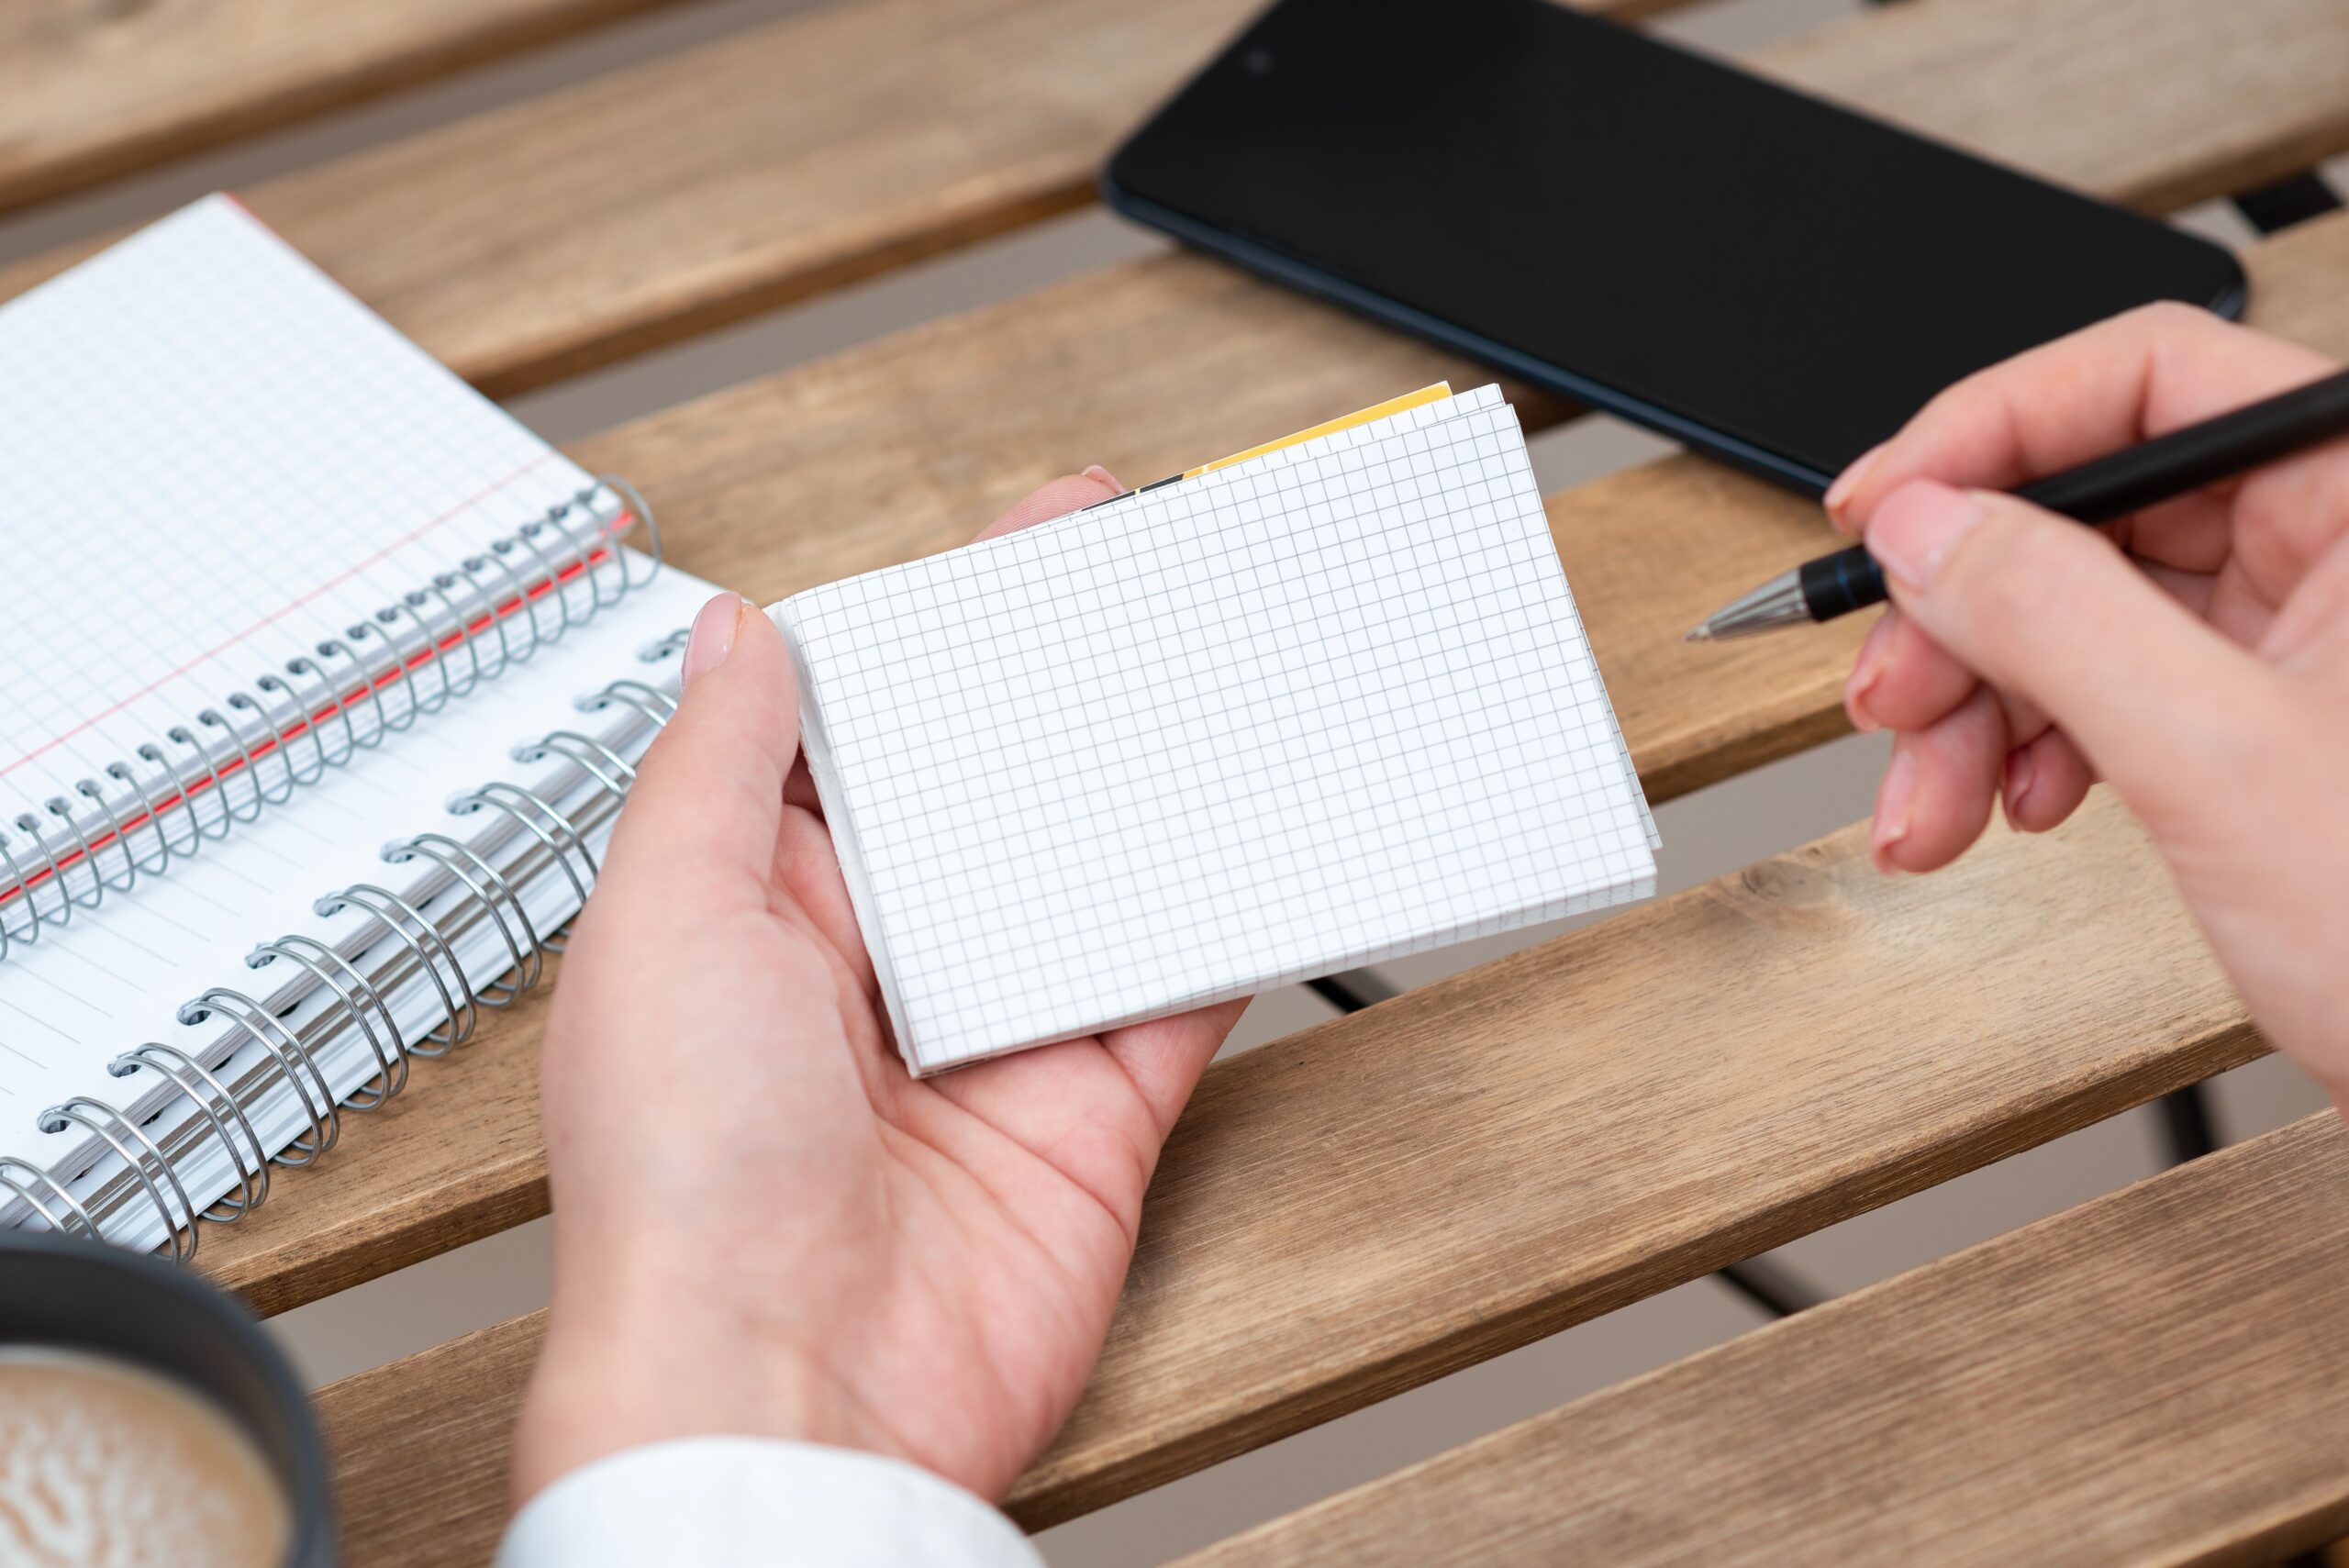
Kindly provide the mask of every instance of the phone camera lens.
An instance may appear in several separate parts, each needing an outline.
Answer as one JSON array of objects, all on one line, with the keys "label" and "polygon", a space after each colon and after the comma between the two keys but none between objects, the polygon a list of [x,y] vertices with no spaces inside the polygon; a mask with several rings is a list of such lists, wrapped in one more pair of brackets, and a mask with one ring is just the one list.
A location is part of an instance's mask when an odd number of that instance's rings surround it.
[{"label": "phone camera lens", "polygon": [[1248,49],[1241,56],[1241,63],[1243,70],[1249,75],[1261,77],[1269,74],[1274,66],[1274,53],[1269,48],[1260,46]]}]

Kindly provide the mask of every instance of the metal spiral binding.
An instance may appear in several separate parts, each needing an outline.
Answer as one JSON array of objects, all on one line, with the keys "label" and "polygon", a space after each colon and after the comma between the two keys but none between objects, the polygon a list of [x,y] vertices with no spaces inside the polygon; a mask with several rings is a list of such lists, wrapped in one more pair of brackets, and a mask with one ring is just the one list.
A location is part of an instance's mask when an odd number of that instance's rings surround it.
[{"label": "metal spiral binding", "polygon": [[[0,1185],[17,1195],[39,1215],[49,1229],[63,1233],[74,1231],[89,1239],[102,1239],[103,1232],[88,1210],[67,1187],[34,1165],[13,1156],[0,1156]],[[45,1189],[63,1208],[62,1215],[39,1195]]]},{"label": "metal spiral binding", "polygon": [[[380,1108],[406,1086],[410,1057],[444,1055],[474,1035],[481,1006],[508,1006],[542,980],[545,953],[561,951],[560,931],[539,930],[513,875],[451,835],[426,830],[384,850],[387,864],[431,863],[449,877],[456,903],[439,924],[417,903],[375,884],[354,884],[315,902],[319,916],[354,911],[373,923],[365,949],[389,942],[430,984],[440,1005],[441,1021],[413,1041],[403,1040],[382,970],[371,973],[316,938],[295,933],[260,945],[246,959],[253,971],[290,962],[333,999],[308,1027],[323,1040],[353,1028],[369,1047],[379,1071],[369,1082],[340,1099],[304,1034],[250,994],[212,987],[179,1009],[183,1023],[221,1018],[233,1023],[231,1052],[250,1041],[267,1058],[260,1077],[240,1088],[177,1047],[150,1041],[115,1058],[107,1070],[118,1079],[153,1071],[195,1113],[177,1133],[160,1138],[114,1104],[80,1095],[41,1113],[43,1132],[80,1126],[115,1151],[128,1173],[133,1203],[140,1197],[161,1221],[172,1256],[184,1262],[195,1254],[201,1222],[235,1223],[267,1200],[273,1166],[303,1167],[321,1158],[340,1139],[341,1111]],[[534,790],[500,780],[451,802],[456,816],[494,810],[518,826],[524,852],[540,851],[584,901],[596,872],[588,840],[595,828]],[[560,761],[575,768],[617,811],[637,776],[636,765],[613,746],[576,730],[558,729],[514,750],[521,762]],[[0,1199],[12,1194],[51,1229],[104,1240],[102,1219],[63,1183],[22,1159],[0,1155]],[[660,728],[677,711],[676,696],[645,681],[622,677],[579,701],[583,713],[629,709]],[[281,1150],[269,1151],[248,1112],[255,1102],[282,1087],[291,1092],[309,1127]],[[196,1209],[177,1165],[208,1149],[226,1154],[237,1185],[207,1207]],[[463,967],[453,934],[475,919],[498,932],[508,962],[498,975],[477,977]],[[642,651],[639,659],[651,664],[680,654],[686,635],[681,631]]]},{"label": "metal spiral binding", "polygon": [[[328,917],[353,906],[371,916],[409,951],[440,999],[445,1019],[407,1047],[409,1054],[440,1058],[472,1037],[479,1017],[465,973],[439,929],[405,900],[376,885],[362,884],[318,899],[313,912]],[[458,980],[453,993],[442,977],[443,964]]]},{"label": "metal spiral binding", "polygon": [[315,1162],[333,1147],[340,1134],[340,1105],[319,1062],[303,1046],[298,1036],[270,1010],[246,995],[223,987],[211,987],[179,1009],[178,1018],[183,1024],[195,1024],[216,1016],[226,1017],[273,1060],[279,1074],[293,1091],[312,1125],[309,1133],[295,1139],[274,1157],[293,1168]]},{"label": "metal spiral binding", "polygon": [[[508,1007],[537,984],[543,973],[543,945],[518,894],[502,874],[468,846],[436,831],[419,834],[384,851],[386,862],[404,864],[423,857],[438,864],[456,879],[496,929],[513,962],[510,971],[474,988],[477,1000],[488,1007]],[[510,908],[522,929],[519,938],[506,915]]]},{"label": "metal spiral binding", "polygon": [[[534,654],[648,584],[661,568],[662,547],[657,522],[635,488],[607,475],[530,521],[285,664],[135,749],[135,761],[167,782],[158,792],[128,759],[109,763],[95,777],[0,826],[0,961],[113,894],[128,895],[140,875],[155,876],[295,793]],[[647,561],[640,565],[615,543],[630,519],[642,526]],[[618,504],[609,521],[597,514],[599,494]],[[403,703],[384,700],[389,686],[398,687]],[[494,661],[481,645],[494,639]]]},{"label": "metal spiral binding", "polygon": [[[494,810],[511,819],[547,850],[553,862],[569,882],[583,906],[600,868],[574,825],[534,792],[499,780],[451,801],[451,810],[458,815],[472,815],[484,809]],[[563,951],[568,926],[549,934],[544,944],[550,951]],[[584,878],[573,866],[573,856],[586,867]]]},{"label": "metal spiral binding", "polygon": [[134,1122],[104,1102],[79,1095],[44,1111],[38,1124],[42,1132],[60,1132],[75,1123],[101,1138],[128,1166],[162,1218],[174,1260],[184,1262],[193,1258],[195,1251],[196,1212],[175,1169],[154,1140]]},{"label": "metal spiral binding", "polygon": [[[128,1076],[144,1066],[161,1073],[196,1106],[228,1155],[239,1179],[240,1192],[235,1196],[223,1196],[200,1216],[217,1223],[231,1223],[260,1206],[268,1194],[270,1156],[236,1098],[210,1070],[175,1047],[150,1042],[116,1058],[107,1070],[115,1077]],[[243,1140],[241,1144],[228,1131],[231,1121]]]},{"label": "metal spiral binding", "polygon": [[[293,962],[330,990],[340,1002],[347,1018],[360,1029],[379,1065],[377,1077],[344,1097],[344,1104],[354,1109],[372,1109],[392,1099],[406,1084],[408,1058],[402,1047],[396,1023],[384,1001],[355,967],[332,949],[306,935],[294,934],[262,944],[246,958],[248,968],[260,969],[281,958]],[[371,1011],[382,1015],[390,1046],[376,1031]]]}]

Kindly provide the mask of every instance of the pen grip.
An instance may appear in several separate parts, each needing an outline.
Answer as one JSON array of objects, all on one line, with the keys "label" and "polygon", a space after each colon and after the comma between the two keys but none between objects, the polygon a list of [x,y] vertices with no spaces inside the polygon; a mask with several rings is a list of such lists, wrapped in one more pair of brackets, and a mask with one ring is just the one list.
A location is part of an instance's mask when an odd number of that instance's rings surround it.
[{"label": "pen grip", "polygon": [[1881,568],[1863,546],[1857,545],[1807,562],[1799,569],[1798,582],[1805,604],[1813,620],[1821,622],[1887,601],[1887,593]]},{"label": "pen grip", "polygon": [[[2030,484],[2013,492],[2018,498],[2083,523],[2098,526],[2238,474],[2349,432],[2349,371],[2341,371],[2215,418],[2184,428]],[[1797,572],[1798,587],[1810,619],[1823,621],[1887,601],[1884,573],[1862,546],[1854,546],[1804,563]],[[1768,586],[1781,589],[1782,578]]]}]

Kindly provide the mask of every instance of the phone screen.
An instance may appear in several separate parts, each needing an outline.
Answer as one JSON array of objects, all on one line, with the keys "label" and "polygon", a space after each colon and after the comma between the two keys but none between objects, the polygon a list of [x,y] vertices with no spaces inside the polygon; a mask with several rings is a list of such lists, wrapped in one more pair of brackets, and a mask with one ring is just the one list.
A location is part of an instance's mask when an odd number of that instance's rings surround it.
[{"label": "phone screen", "polygon": [[1195,243],[1457,347],[1556,392],[1613,410],[1797,486],[1817,488],[1953,380],[2030,346],[2157,297],[2239,310],[2243,273],[2222,248],[1544,0],[1285,0],[1266,13],[1118,153],[1104,181],[1113,205]]}]

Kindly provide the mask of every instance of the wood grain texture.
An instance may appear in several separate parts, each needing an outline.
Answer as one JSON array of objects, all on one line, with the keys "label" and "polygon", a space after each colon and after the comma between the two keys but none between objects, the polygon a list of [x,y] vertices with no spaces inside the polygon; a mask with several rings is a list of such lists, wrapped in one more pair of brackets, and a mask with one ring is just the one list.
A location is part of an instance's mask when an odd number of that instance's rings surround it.
[{"label": "wood grain texture", "polygon": [[2329,1111],[1515,1426],[1182,1560],[1186,1568],[1450,1562],[2076,1564],[2271,1563],[2349,1531],[2349,1387],[2343,1381],[2339,1305],[2349,1296],[2349,1137]]},{"label": "wood grain texture", "polygon": [[[1653,911],[1546,949],[1502,968],[1464,975],[1443,996],[1410,996],[1213,1071],[1154,1195],[1133,1297],[1079,1422],[1024,1489],[1026,1518],[1041,1522],[1105,1502],[1831,1219],[1880,1203],[2223,1065],[2250,1047],[2221,1015],[2155,1005],[2158,1069],[2121,1057],[2082,1077],[2072,1060],[2018,1051],[1995,1081],[1978,1052],[1988,1024],[1949,1047],[1965,1076],[1905,1058],[1928,1084],[1976,1084],[1997,1108],[1938,1104],[1941,1126],[1906,1121],[1920,1107],[1873,1096],[1874,1050],[1776,1032],[1770,1045],[1795,1061],[1794,1077],[1767,1067],[1775,1089],[1851,1126],[1877,1112],[1893,1147],[1819,1163],[1807,1118],[1786,1147],[1746,1148],[1776,1182],[1807,1171],[1832,1193],[1791,1201],[1765,1184],[1714,1218],[1731,1229],[1633,1267],[1582,1256],[1590,1275],[1525,1316],[1480,1323],[1398,1357],[1391,1340],[1362,1351],[1351,1376],[1237,1419],[1212,1408],[1170,1424],[1193,1396],[1182,1378],[1220,1388],[1223,1340],[1290,1312],[1286,1272],[1259,1280],[1263,1307],[1232,1308],[1229,1273],[1181,1295],[1194,1263],[1281,1254],[1203,1195],[1177,1214],[1160,1198],[1176,1184],[1371,1171],[1342,1138],[1353,1111],[1254,1074],[1319,1073],[1359,1086],[1364,1128],[1416,1101],[1416,1079],[1501,1031],[1531,983],[1564,995],[1615,960],[1580,943],[1643,939],[1682,951],[1676,919],[1711,920],[1789,873],[1873,895],[1937,899],[1959,886],[1948,877],[1880,887],[1858,866],[1855,842],[1820,873],[1798,856]],[[1056,298],[930,329],[613,436],[592,457],[653,473],[687,562],[763,596],[948,542],[1035,479],[1098,456],[1153,473],[1341,400],[1362,384],[1319,380],[1324,363],[1365,364],[1394,386],[1445,366],[1431,354],[1195,262],[1132,269],[1161,282],[1137,292],[1119,274],[1079,283]],[[1696,462],[1671,460],[1553,500],[1552,515],[1642,773],[1660,795],[1832,732],[1842,651],[1789,640],[1755,649],[1770,668],[1678,662],[1671,638],[1725,588],[1757,573],[1750,551],[1782,561],[1818,527],[1804,509]],[[540,1332],[531,1316],[339,1386],[324,1401],[346,1440],[355,1562],[425,1563],[480,1555],[500,1521],[508,1404],[473,1390],[516,1387]],[[350,1206],[354,1186],[405,1212],[413,1236],[434,1192],[495,1203],[504,1181],[541,1198],[529,1083],[504,1056],[528,1045],[498,1035],[454,1084],[453,1097],[380,1160],[372,1140],[396,1123],[354,1121],[352,1159],[306,1176],[317,1190],[284,1198],[286,1237]],[[2349,349],[2349,303],[2332,284],[2349,261],[2349,219],[2332,219],[2262,245],[2248,255],[2264,323],[2335,350]],[[252,1230],[207,1241],[206,1259],[263,1299],[300,1299],[328,1258],[335,1278],[378,1272],[417,1255],[372,1241],[369,1220],[340,1226],[328,1248],[288,1257],[266,1211]],[[1778,908],[1789,940],[1782,960],[1686,950],[1699,996],[1728,974],[1841,954],[1808,939],[1838,924],[1831,895]],[[1203,308],[1223,313],[1207,361],[1141,355],[1134,375],[1097,383],[1096,402],[1061,401],[1099,361],[1141,346],[1175,354],[1178,325]],[[1559,1127],[1621,1121],[1639,1096],[1582,1077]],[[1036,308],[1074,308],[1097,324],[1097,342],[1079,357],[1025,328]],[[2089,871],[2102,910],[2168,895],[2141,862],[2132,882]],[[1985,972],[2059,985],[2068,961],[2054,949],[2017,952]],[[1887,916],[1880,934],[1909,963],[1943,954],[1934,929]],[[1412,1180],[1442,1173],[1451,1150],[1386,1122]],[[1577,1209],[1524,1248],[1541,1259],[1566,1237],[1607,1236],[1610,1223]],[[1598,1026],[1628,1030],[1653,1062],[1680,1061],[1669,1034],[1642,1038],[1645,1013]],[[2025,847],[2004,842],[1955,874],[1996,879]],[[1153,428],[1119,398],[1152,377],[1164,422]],[[1745,1191],[1737,1160],[1715,1150],[1714,1190]],[[908,438],[884,450],[869,446],[877,420],[903,424]],[[961,446],[923,438],[971,421],[984,439]],[[1187,373],[1237,401],[1178,397]],[[1548,1149],[1555,1131],[1531,1108],[1527,1147]],[[1298,1323],[1342,1340],[1328,1315],[1301,1307]],[[1671,1123],[1676,1101],[1666,1093],[1639,1129]],[[1671,1011],[1672,980],[1657,973],[1651,1006]],[[417,1448],[418,1434],[446,1429],[465,1440]],[[1674,563],[1709,562],[1687,583],[1666,577]],[[1636,1164],[1619,1173],[1617,1195],[1649,1177]],[[1658,1192],[1671,1205],[1697,1184],[1678,1178]],[[1678,1145],[1678,1128],[1637,1136]],[[1703,1077],[1695,1059],[1669,1087]]]},{"label": "wood grain texture", "polygon": [[[690,405],[585,444],[590,466],[634,475],[660,509],[680,564],[766,602],[817,583],[962,542],[983,519],[1038,482],[1097,460],[1134,479],[1168,472],[1359,404],[1368,393],[1483,373],[1461,361],[1189,257],[1171,257],[1107,271],[1011,303],[950,319]],[[1722,597],[1815,547],[1824,536],[1811,511],[1782,495],[1690,458],[1641,468],[1552,500],[1553,527],[1648,789],[1662,799],[1841,731],[1836,690],[1854,631],[1692,651],[1676,635]],[[543,1202],[531,1091],[535,1015],[526,1011],[453,1064],[425,1064],[404,1103],[377,1118],[354,1118],[346,1155],[286,1184],[271,1210],[206,1240],[203,1262],[267,1310],[296,1305],[540,1211]],[[2349,258],[2349,222],[2318,221],[2250,251],[2255,321],[2337,351],[2349,350],[2349,297],[2334,283]],[[1940,0],[1913,0],[1839,32],[1939,15]],[[1529,426],[1553,422],[1564,411],[1519,393]]]},{"label": "wood grain texture", "polygon": [[[501,395],[638,351],[1090,200],[1095,171],[1114,142],[1253,8],[1249,0],[848,0],[835,6],[251,189],[247,204],[427,349]],[[2330,0],[2250,0],[2224,9],[2190,0],[1914,0],[1756,57],[1758,68],[2084,188],[2154,208],[2244,186],[2349,144],[2349,10]],[[86,252],[86,247],[0,272],[2,297]]]},{"label": "wood grain texture", "polygon": [[19,0],[0,9],[0,209],[17,206],[520,50],[667,0],[338,0],[330,6],[302,0]]},{"label": "wood grain texture", "polygon": [[[1074,1418],[1014,1493],[1014,1515],[1038,1527],[1107,1503],[1622,1305],[2246,1060],[2261,1048],[2138,828],[2102,796],[2064,830],[2037,841],[1999,833],[1948,873],[1886,880],[1870,867],[1862,828],[1216,1065],[1174,1134],[1148,1197],[1141,1241],[1099,1365]],[[343,1487],[353,1563],[460,1562],[480,1554],[484,1537],[456,1538],[451,1520],[495,1525],[511,1407],[475,1392],[514,1385],[539,1332],[525,1319],[328,1388],[322,1401],[343,1440]]]},{"label": "wood grain texture", "polygon": [[[1093,171],[1118,137],[1256,7],[1258,0],[842,0],[775,24],[267,183],[242,194],[247,205],[428,349],[494,394],[505,394],[1047,215],[1088,200]],[[100,239],[0,272],[3,297],[97,248]],[[592,0],[503,0],[498,9],[579,8]],[[290,28],[281,17],[266,35],[330,28]]]},{"label": "wood grain texture", "polygon": [[[343,1568],[475,1568],[491,1561],[506,1520],[511,1420],[536,1358],[544,1314],[537,1312],[444,1343],[386,1367],[330,1385],[314,1399],[336,1467],[336,1500],[342,1525]],[[368,1489],[384,1484],[425,1488],[407,1496]]]},{"label": "wood grain texture", "polygon": [[[763,596],[959,540],[988,508],[1048,473],[1097,458],[1146,475],[1305,419],[1350,404],[1364,384],[1409,384],[1431,366],[1466,378],[1465,367],[1199,264],[1178,260],[1122,270],[718,398],[596,443],[590,460],[644,478],[669,520],[681,562]],[[1834,731],[1833,678],[1849,645],[1823,639],[1742,665],[1676,663],[1663,643],[1724,590],[1811,541],[1807,510],[1705,465],[1660,464],[1560,500],[1552,514],[1645,774],[1661,795]],[[417,1126],[392,1163],[366,1172],[359,1154],[316,1177],[313,1197],[206,1249],[221,1276],[275,1305],[305,1298],[314,1279],[348,1283],[463,1237],[465,1218],[443,1225],[433,1210],[512,1218],[543,1202],[523,1067],[506,1061],[498,1084],[451,1073],[453,1129],[412,1102]],[[1089,1507],[1495,1351],[1651,1287],[1659,1275],[1558,1289],[1519,1315],[1486,1316],[1334,1376],[1251,1387],[1245,1410],[1155,1416],[1173,1384],[1150,1369],[1106,1377],[1097,1396],[1022,1495],[1026,1516],[1041,1520]],[[1994,1118],[1942,1145],[1946,1169],[1905,1158],[1854,1173],[1840,1200],[1862,1207],[1982,1159],[2221,1065],[2246,1047],[2232,1024],[2212,1035],[2169,1038],[2156,1070],[2126,1063],[2085,1098],[2061,1091],[2044,1117]],[[1682,1278],[1737,1252],[1785,1211],[1765,1207],[1762,1218],[1644,1265]],[[346,1223],[322,1246],[302,1222],[358,1198],[362,1213],[406,1217],[387,1232]],[[1501,989],[1457,1002],[1449,1040],[1521,999]],[[1632,561],[1700,560],[1720,573],[1671,578]],[[509,1351],[530,1338],[528,1324],[492,1332]],[[1247,1060],[1267,1072],[1297,1040]],[[1371,1079],[1382,1091],[1408,1093],[1408,1074]],[[1209,1370],[1225,1346],[1186,1347]],[[1153,1329],[1120,1327],[1128,1343],[1150,1346]],[[1315,1151],[1319,1123],[1285,1149]],[[1481,974],[1497,988],[1524,976]],[[1664,684],[1641,702],[1649,672]]]},{"label": "wood grain texture", "polygon": [[[2349,9],[2325,0],[2245,0],[2225,6],[2197,0],[1964,0],[1895,7],[1888,27],[1869,17],[1797,39],[1756,61],[1778,78],[1940,136],[1988,156],[2150,212],[2250,188],[2311,165],[2349,139],[2349,97],[2328,86],[2349,61]],[[1865,193],[1855,193],[1855,224],[1864,232]]]},{"label": "wood grain texture", "polygon": [[[579,454],[592,469],[632,473],[653,501],[680,565],[765,602],[818,583],[962,542],[986,517],[1042,480],[1097,460],[1130,477],[1162,473],[1359,403],[1364,393],[1476,373],[1431,350],[1189,258],[1139,264],[931,327],[679,409],[590,443]],[[1839,688],[1862,624],[1722,649],[1681,645],[1679,631],[1729,595],[1818,546],[1826,535],[1811,508],[1694,458],[1652,463],[1551,498],[1553,530],[1642,779],[1660,800],[1843,731]],[[526,1005],[451,1063],[421,1063],[403,1101],[378,1116],[351,1118],[339,1157],[282,1184],[269,1207],[236,1228],[208,1228],[198,1263],[269,1311],[299,1304],[542,1211],[543,1173],[535,1125],[535,1010]],[[2249,251],[2257,319],[2335,352],[2349,351],[2349,215],[2317,221]],[[1090,323],[1081,352],[1039,325],[1065,317]]]}]

